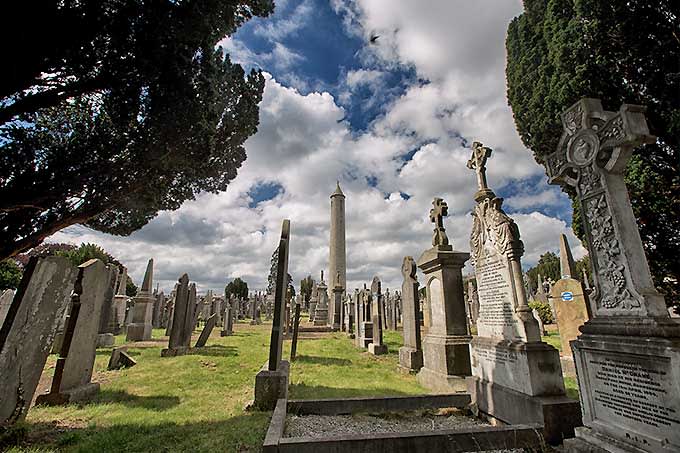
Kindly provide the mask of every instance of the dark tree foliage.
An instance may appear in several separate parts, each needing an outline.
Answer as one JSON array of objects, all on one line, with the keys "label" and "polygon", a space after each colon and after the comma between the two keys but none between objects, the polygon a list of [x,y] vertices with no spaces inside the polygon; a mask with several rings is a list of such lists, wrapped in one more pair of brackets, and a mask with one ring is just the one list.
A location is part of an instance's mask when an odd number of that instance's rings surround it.
[{"label": "dark tree foliage", "polygon": [[[680,301],[680,267],[676,264],[680,251],[680,114],[680,3],[675,0],[631,0],[626,2],[603,0],[524,0],[525,12],[510,23],[507,38],[507,68],[508,97],[519,133],[525,145],[533,151],[536,160],[541,163],[544,157],[555,150],[562,132],[559,114],[583,96],[601,98],[606,109],[617,110],[622,103],[637,103],[648,107],[647,115],[652,132],[658,137],[657,143],[638,147],[626,171],[626,182],[655,283],[666,295],[668,304]],[[583,239],[578,205],[574,202],[574,230]]]},{"label": "dark tree foliage", "polygon": [[7,259],[0,261],[0,290],[4,291],[6,289],[16,289],[20,282],[23,274],[21,267],[12,259]]},{"label": "dark tree foliage", "polygon": [[[276,286],[276,279],[278,263],[278,258],[279,248],[277,247],[273,253],[270,263],[270,272],[268,276],[267,294],[274,294]],[[292,277],[289,273],[287,276],[288,283],[287,287],[287,291],[294,297],[296,293],[292,281],[293,281]]]},{"label": "dark tree foliage", "polygon": [[266,16],[274,9],[272,0],[129,0],[35,1],[2,1],[0,35],[5,43],[0,83],[0,259],[35,246],[52,233],[77,222],[107,233],[126,235],[146,224],[160,210],[173,210],[203,190],[214,193],[225,190],[246,157],[243,143],[257,128],[264,77],[254,70],[246,76],[241,66],[234,63],[215,45],[253,16]]},{"label": "dark tree foliage", "polygon": [[533,292],[537,290],[538,275],[541,275],[543,283],[548,279],[555,281],[559,280],[561,276],[560,265],[560,259],[555,253],[548,251],[540,256],[539,260],[535,266],[531,268],[526,272],[529,277],[529,284]]},{"label": "dark tree foliage", "polygon": [[66,257],[74,266],[78,266],[92,259],[98,259],[107,264],[115,262],[118,266],[118,262],[102,248],[95,244],[89,243],[83,243],[78,247],[71,250],[61,251],[56,251],[54,255]]},{"label": "dark tree foliage", "polygon": [[25,253],[21,253],[15,256],[16,261],[20,263],[22,267],[26,267],[31,257],[40,257],[53,256],[60,252],[64,252],[71,251],[77,248],[75,245],[63,243],[43,243]]},{"label": "dark tree foliage", "polygon": [[237,277],[232,281],[227,284],[225,288],[225,296],[227,301],[233,294],[236,298],[240,298],[244,300],[248,299],[248,284],[239,277]]},{"label": "dark tree foliage", "polygon": [[305,304],[307,304],[311,297],[314,281],[310,275],[309,275],[300,281],[300,292],[303,296]]}]

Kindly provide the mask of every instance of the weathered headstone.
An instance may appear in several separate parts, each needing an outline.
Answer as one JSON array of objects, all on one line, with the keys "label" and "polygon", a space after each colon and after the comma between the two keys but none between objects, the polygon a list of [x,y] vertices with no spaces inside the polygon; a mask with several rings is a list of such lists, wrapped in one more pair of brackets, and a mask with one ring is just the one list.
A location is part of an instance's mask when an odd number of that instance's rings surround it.
[{"label": "weathered headstone", "polygon": [[404,346],[399,349],[399,365],[401,369],[407,372],[417,372],[423,367],[423,357],[419,317],[418,294],[419,285],[416,274],[416,264],[414,259],[410,256],[406,256],[403,261],[401,270],[403,278],[401,298],[403,307],[403,330]]},{"label": "weathered headstone", "polygon": [[562,114],[563,134],[556,152],[546,157],[545,163],[550,183],[570,186],[578,199],[593,273],[594,291],[588,296],[592,317],[580,329],[581,335],[571,343],[578,379],[584,426],[576,430],[577,438],[564,443],[568,451],[665,452],[680,451],[680,323],[668,316],[664,299],[655,289],[623,177],[623,172],[634,148],[643,143],[653,143],[656,139],[649,134],[643,107],[623,104],[618,112],[604,111],[599,100],[586,98],[579,101]]},{"label": "weathered headstone", "polygon": [[293,330],[291,348],[291,362],[295,360],[297,351],[298,335],[299,329],[300,315],[300,311],[301,307],[299,303],[295,304],[293,323]]},{"label": "weathered headstone", "polygon": [[127,327],[126,341],[146,341],[151,339],[152,333],[152,324],[153,306],[155,298],[152,294],[153,266],[153,259],[150,259],[147,266],[142,285],[137,295],[133,297],[134,306],[132,307],[133,313],[131,322]]},{"label": "weathered headstone", "polygon": [[98,329],[104,303],[107,296],[107,288],[111,288],[110,277],[110,269],[101,260],[93,259],[78,266],[78,274],[71,299],[71,306],[67,321],[63,344],[56,365],[51,388],[49,393],[37,396],[36,404],[60,405],[72,402],[85,401],[91,399],[99,390],[99,383],[91,382],[96,352]]},{"label": "weathered headstone", "polygon": [[342,300],[344,289],[339,282],[339,280],[336,276],[336,283],[332,290],[332,296],[333,300],[331,304],[333,308],[332,328],[339,331],[342,324],[342,306],[343,308]]},{"label": "weathered headstone", "polygon": [[162,328],[162,321],[163,313],[166,301],[165,294],[161,291],[156,294],[154,302],[152,320],[152,328]]},{"label": "weathered headstone", "polygon": [[328,325],[329,308],[327,286],[324,281],[323,276],[323,271],[321,271],[321,280],[317,286],[318,301],[315,309],[314,324],[316,326],[323,326]]},{"label": "weathered headstone", "polygon": [[372,342],[368,346],[368,350],[371,354],[378,355],[382,355],[387,353],[387,347],[383,342],[383,300],[383,296],[381,290],[381,283],[378,277],[376,275],[372,281],[371,287],[372,305]]},{"label": "weathered headstone", "polygon": [[172,322],[170,326],[169,347],[161,351],[161,357],[168,357],[186,354],[189,349],[191,337],[194,325],[192,305],[195,305],[195,285],[189,286],[189,279],[187,274],[183,274],[179,279],[176,289],[175,299]]},{"label": "weathered headstone", "polygon": [[113,302],[114,306],[116,329],[114,333],[119,334],[122,330],[125,324],[127,302],[129,298],[126,294],[127,283],[128,277],[126,268],[123,268],[123,272],[119,277],[117,289],[115,293]]},{"label": "weathered headstone", "polygon": [[542,341],[539,326],[528,304],[524,288],[521,260],[524,250],[517,224],[501,209],[502,201],[486,186],[485,163],[492,151],[475,141],[468,167],[477,171],[479,189],[475,196],[476,205],[473,214],[473,223],[470,244],[480,306],[476,335],[472,341],[473,377],[469,380],[472,397],[481,412],[508,424],[522,424],[535,423],[544,425],[544,434],[550,442],[560,441],[564,437],[573,435],[573,427],[580,425],[580,411],[577,403],[566,397],[558,350]]},{"label": "weathered headstone", "polygon": [[97,339],[97,347],[112,347],[115,342],[115,334],[117,330],[114,296],[116,291],[119,272],[118,266],[110,265],[108,268],[108,284],[106,288],[101,314]]},{"label": "weathered headstone", "polygon": [[110,371],[124,368],[134,367],[137,363],[127,352],[127,347],[116,347],[118,348],[113,348],[107,369]]},{"label": "weathered headstone", "polygon": [[443,218],[449,214],[447,204],[440,198],[435,198],[430,213],[430,219],[435,225],[432,242],[433,247],[423,252],[416,263],[425,275],[428,318],[431,323],[422,341],[423,353],[423,366],[417,376],[419,383],[435,391],[458,391],[466,389],[465,378],[471,374],[469,345],[471,338],[465,312],[465,302],[463,290],[462,268],[469,257],[469,253],[454,251],[447,238],[443,224]]},{"label": "weathered headstone", "polygon": [[0,330],[0,410],[0,425],[13,423],[24,418],[32,400],[54,339],[56,324],[67,308],[78,271],[63,257],[32,258],[26,267],[20,284]]},{"label": "weathered headstone", "polygon": [[195,348],[200,348],[205,346],[216,324],[217,318],[217,314],[211,314],[208,318],[200,335],[195,345]]},{"label": "weathered headstone", "polygon": [[273,410],[278,399],[288,397],[289,362],[282,359],[283,333],[283,311],[285,307],[284,301],[288,287],[288,262],[290,242],[290,220],[284,219],[282,225],[282,230],[278,250],[278,258],[276,270],[275,298],[274,303],[274,312],[268,361],[256,376],[255,385],[255,397],[253,406],[261,410]]},{"label": "weathered headstone", "polygon": [[233,329],[234,309],[229,301],[225,303],[224,315],[223,320],[223,327],[220,333],[221,337],[233,335]]},{"label": "weathered headstone", "polygon": [[9,310],[15,293],[15,289],[5,289],[0,297],[0,327],[1,327]]}]

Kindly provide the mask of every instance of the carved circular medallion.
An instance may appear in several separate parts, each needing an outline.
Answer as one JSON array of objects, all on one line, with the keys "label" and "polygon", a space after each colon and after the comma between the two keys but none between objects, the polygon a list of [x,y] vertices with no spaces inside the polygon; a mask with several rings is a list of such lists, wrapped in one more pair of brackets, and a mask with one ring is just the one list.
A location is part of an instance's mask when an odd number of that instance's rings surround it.
[{"label": "carved circular medallion", "polygon": [[595,132],[590,130],[581,130],[570,141],[567,155],[568,161],[578,166],[584,166],[590,164],[594,159],[599,149],[599,140]]}]

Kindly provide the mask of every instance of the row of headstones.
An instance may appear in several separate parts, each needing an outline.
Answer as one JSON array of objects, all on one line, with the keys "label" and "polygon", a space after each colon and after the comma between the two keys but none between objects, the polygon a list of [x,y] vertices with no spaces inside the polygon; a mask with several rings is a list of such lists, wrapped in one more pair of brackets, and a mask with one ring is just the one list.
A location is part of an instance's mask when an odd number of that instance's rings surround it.
[{"label": "row of headstones", "polygon": [[[548,442],[563,441],[568,451],[633,451],[660,452],[680,450],[680,322],[670,317],[663,298],[654,287],[622,174],[634,146],[655,140],[649,134],[642,107],[623,105],[618,113],[604,111],[599,100],[585,98],[563,113],[564,132],[557,151],[545,159],[550,183],[572,186],[579,201],[593,275],[594,288],[589,294],[575,276],[573,262],[564,239],[561,246],[562,278],[552,285],[551,293],[559,323],[561,307],[572,309],[575,296],[582,296],[586,304],[586,320],[570,343],[575,362],[581,404],[566,397],[559,354],[555,348],[541,341],[541,329],[528,304],[521,263],[524,248],[516,223],[502,210],[502,202],[486,184],[486,161],[492,151],[476,141],[467,167],[476,171],[478,184],[470,243],[471,253],[454,251],[445,234],[443,219],[448,213],[445,201],[435,198],[429,218],[435,223],[432,248],[423,252],[416,265],[424,272],[429,326],[421,345],[416,305],[417,282],[413,258],[404,258],[402,298],[405,351],[422,351],[423,362],[417,376],[419,383],[436,390],[468,390],[479,412],[508,424],[542,424]],[[463,290],[462,268],[469,257],[474,268],[479,305],[476,336],[470,337]],[[400,354],[400,366],[416,371],[412,355]],[[570,335],[562,325],[565,337]]]}]

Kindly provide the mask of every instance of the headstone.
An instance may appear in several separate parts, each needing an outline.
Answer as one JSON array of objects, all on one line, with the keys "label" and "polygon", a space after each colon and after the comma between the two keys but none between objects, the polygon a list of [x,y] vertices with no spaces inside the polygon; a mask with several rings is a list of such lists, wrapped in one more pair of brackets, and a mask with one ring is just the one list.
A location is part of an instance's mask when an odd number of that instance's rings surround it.
[{"label": "headstone", "polygon": [[225,307],[223,323],[223,328],[220,334],[221,337],[233,335],[233,328],[234,310],[230,302],[226,302]]},{"label": "headstone", "polygon": [[251,325],[258,325],[262,324],[262,322],[260,318],[260,313],[258,305],[258,297],[253,297],[251,303]]},{"label": "headstone", "polygon": [[315,281],[313,284],[312,290],[312,294],[310,299],[309,312],[309,322],[313,323],[315,318],[316,308],[318,301],[318,291],[317,284]]},{"label": "headstone", "polygon": [[15,289],[5,289],[0,297],[0,328],[4,321],[8,311],[13,299],[15,293]]},{"label": "headstone", "polygon": [[551,288],[551,304],[554,308],[562,347],[562,355],[571,358],[572,354],[570,342],[576,339],[579,334],[579,329],[589,318],[587,299],[587,295],[581,282],[575,279],[576,270],[566,236],[562,233],[560,240],[561,278]]},{"label": "headstone", "polygon": [[423,252],[417,262],[418,267],[425,273],[426,305],[430,323],[427,333],[422,340],[423,356],[423,366],[416,377],[423,386],[436,391],[460,391],[466,389],[465,378],[471,374],[469,345],[471,338],[465,312],[465,303],[463,288],[462,268],[469,257],[468,253],[455,251],[447,238],[443,224],[443,218],[449,214],[447,204],[440,198],[435,198],[430,213],[430,219],[435,225],[432,242],[433,247]]},{"label": "headstone", "polygon": [[65,257],[48,257],[46,258],[32,258],[26,267],[20,284],[0,330],[0,409],[0,425],[12,424],[25,418],[35,392],[54,339],[56,324],[66,311],[78,271]]},{"label": "headstone", "polygon": [[371,287],[372,305],[372,342],[368,346],[368,350],[371,354],[378,355],[382,355],[387,353],[387,347],[383,342],[383,316],[384,312],[383,307],[383,296],[381,290],[381,283],[378,277],[376,275],[372,281]]},{"label": "headstone", "polygon": [[127,347],[120,347],[116,348],[113,348],[107,369],[110,371],[124,368],[134,367],[137,363],[127,352]]},{"label": "headstone", "polygon": [[127,303],[129,298],[126,294],[127,282],[128,277],[126,268],[123,268],[123,271],[118,281],[117,289],[115,293],[113,302],[114,306],[116,330],[115,330],[114,334],[119,334],[125,325]]},{"label": "headstone", "polygon": [[333,317],[332,328],[335,330],[340,330],[342,319],[342,315],[343,305],[342,301],[344,290],[344,288],[338,284],[332,289],[333,302],[331,305],[335,306],[333,313]]},{"label": "headstone", "polygon": [[186,354],[190,348],[191,335],[194,326],[193,321],[193,312],[192,307],[195,303],[195,285],[189,286],[189,279],[187,274],[183,274],[179,279],[176,288],[175,300],[173,312],[172,322],[170,326],[171,330],[169,338],[169,344],[168,348],[161,351],[161,357],[169,357]]},{"label": "headstone", "polygon": [[278,249],[278,261],[276,271],[276,281],[275,290],[274,313],[268,361],[256,376],[254,407],[261,410],[273,410],[278,399],[288,397],[289,362],[282,359],[283,329],[283,319],[284,301],[288,287],[288,262],[290,242],[290,220],[284,219],[282,225],[282,231]]},{"label": "headstone", "polygon": [[217,314],[211,314],[206,321],[205,325],[195,345],[195,348],[200,348],[205,346],[216,324],[217,318]]},{"label": "headstone", "polygon": [[570,186],[579,202],[592,271],[594,290],[588,298],[593,317],[580,328],[581,334],[571,343],[577,374],[584,426],[576,429],[576,439],[565,441],[566,451],[668,452],[680,450],[680,321],[668,317],[664,298],[655,290],[624,180],[623,173],[635,147],[643,143],[654,143],[656,138],[649,134],[643,107],[623,104],[618,112],[604,111],[599,100],[586,98],[579,101],[562,114],[563,134],[555,153],[546,157],[545,163],[550,183]]},{"label": "headstone", "polygon": [[162,328],[162,322],[163,312],[165,305],[165,296],[162,291],[157,293],[155,297],[153,309],[152,322],[152,328]]},{"label": "headstone", "polygon": [[300,317],[300,309],[301,307],[299,303],[296,303],[295,306],[293,326],[293,333],[291,347],[291,362],[295,360],[296,356],[297,348],[299,327]]},{"label": "headstone", "polygon": [[404,346],[399,349],[399,363],[400,369],[409,372],[417,372],[423,367],[423,357],[419,317],[418,294],[419,285],[416,274],[416,264],[414,259],[410,256],[406,256],[403,261],[401,270],[403,278],[401,297],[403,308],[403,330]]},{"label": "headstone", "polygon": [[550,443],[572,435],[574,426],[580,425],[580,410],[576,402],[566,397],[558,349],[542,342],[539,326],[528,303],[524,288],[521,261],[524,248],[517,225],[502,209],[502,201],[486,186],[485,163],[492,151],[475,141],[468,167],[477,171],[479,189],[475,196],[476,205],[473,212],[473,223],[470,244],[480,306],[476,335],[472,341],[473,378],[469,380],[471,397],[481,412],[508,424],[544,424],[544,434]]},{"label": "headstone", "polygon": [[118,266],[114,265],[110,265],[108,279],[109,284],[107,285],[101,312],[97,342],[97,347],[112,347],[115,342],[115,334],[117,331],[117,326],[115,308],[114,298],[117,287],[119,272]]},{"label": "headstone", "polygon": [[98,259],[92,259],[78,266],[78,274],[74,287],[63,343],[56,365],[50,393],[37,396],[36,404],[58,405],[89,400],[99,392],[99,383],[91,382],[95,360],[98,330],[107,291],[110,287],[111,269]]},{"label": "headstone", "polygon": [[321,271],[321,281],[317,284],[318,301],[315,310],[314,322],[314,326],[324,326],[328,325],[329,306],[328,299],[327,286],[323,279],[323,271]]},{"label": "headstone", "polygon": [[134,304],[133,309],[132,321],[127,327],[126,341],[146,341],[151,339],[152,333],[152,324],[153,306],[155,298],[152,294],[153,266],[153,259],[149,259],[143,282],[138,294],[133,299]]}]

